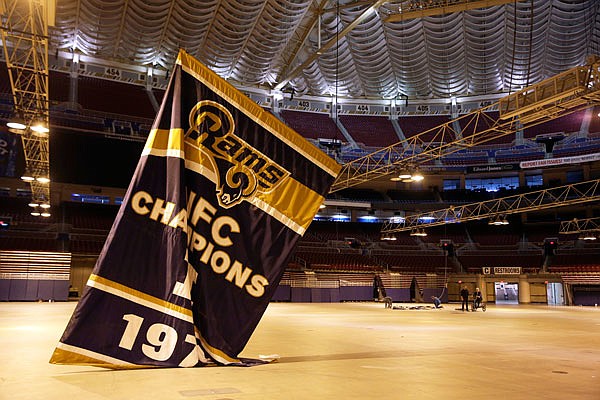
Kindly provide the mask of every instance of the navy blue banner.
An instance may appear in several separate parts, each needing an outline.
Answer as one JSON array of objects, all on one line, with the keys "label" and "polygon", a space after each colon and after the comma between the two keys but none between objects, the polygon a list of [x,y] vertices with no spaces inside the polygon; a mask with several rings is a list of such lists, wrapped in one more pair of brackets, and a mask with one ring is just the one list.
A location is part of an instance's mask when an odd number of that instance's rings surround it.
[{"label": "navy blue banner", "polygon": [[337,163],[187,54],[180,52],[169,86],[122,205],[82,297],[51,359],[52,363],[99,365],[114,368],[134,368],[138,366],[191,366],[209,363],[247,365],[247,361],[238,358],[261,318],[280,281],[294,246],[307,229],[340,169]]}]

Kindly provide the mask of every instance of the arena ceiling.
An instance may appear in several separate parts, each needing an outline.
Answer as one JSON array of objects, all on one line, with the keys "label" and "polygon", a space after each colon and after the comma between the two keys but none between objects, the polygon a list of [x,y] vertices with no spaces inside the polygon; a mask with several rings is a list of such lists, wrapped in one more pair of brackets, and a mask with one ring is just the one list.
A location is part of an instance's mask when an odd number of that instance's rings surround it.
[{"label": "arena ceiling", "polygon": [[[384,99],[429,99],[505,93],[522,88],[585,62],[588,55],[600,53],[600,2],[596,0],[412,0],[408,1],[310,0],[56,0],[56,21],[51,30],[50,51],[72,52],[108,62],[170,70],[179,48],[183,48],[235,85],[292,92],[297,95]],[[470,3],[497,5],[448,13],[453,4]],[[434,15],[403,19],[401,13],[430,8],[436,10]]]}]

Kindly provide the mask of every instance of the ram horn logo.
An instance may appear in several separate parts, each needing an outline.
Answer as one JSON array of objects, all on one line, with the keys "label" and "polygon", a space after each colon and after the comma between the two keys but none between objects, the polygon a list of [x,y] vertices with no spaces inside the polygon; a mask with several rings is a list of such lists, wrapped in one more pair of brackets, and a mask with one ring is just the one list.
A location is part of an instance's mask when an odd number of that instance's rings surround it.
[{"label": "ram horn logo", "polygon": [[266,193],[274,189],[289,173],[269,158],[243,141],[234,134],[235,128],[235,122],[231,113],[227,108],[220,104],[212,101],[204,100],[196,104],[190,112],[189,117],[190,126],[185,136],[188,140],[194,140],[204,155],[210,159],[213,171],[217,177],[217,198],[222,207],[229,208],[240,203],[244,200],[249,201],[257,192]]}]

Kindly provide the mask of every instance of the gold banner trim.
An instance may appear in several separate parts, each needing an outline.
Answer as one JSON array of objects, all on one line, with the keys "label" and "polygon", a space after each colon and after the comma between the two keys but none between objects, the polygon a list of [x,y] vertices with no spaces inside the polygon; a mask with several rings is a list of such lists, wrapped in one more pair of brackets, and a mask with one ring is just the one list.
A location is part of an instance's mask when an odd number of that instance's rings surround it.
[{"label": "gold banner trim", "polygon": [[91,273],[87,285],[135,303],[155,310],[185,321],[187,322],[194,323],[192,311],[183,307],[177,305],[126,286]]}]

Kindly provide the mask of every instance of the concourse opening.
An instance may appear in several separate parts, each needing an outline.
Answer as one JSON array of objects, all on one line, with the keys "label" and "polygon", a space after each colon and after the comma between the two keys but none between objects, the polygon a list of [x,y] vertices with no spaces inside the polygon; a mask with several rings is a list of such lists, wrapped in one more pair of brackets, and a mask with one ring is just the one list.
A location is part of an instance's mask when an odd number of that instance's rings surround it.
[{"label": "concourse opening", "polygon": [[563,288],[563,284],[559,282],[549,282],[547,285],[547,301],[548,305],[565,305],[565,301]]},{"label": "concourse opening", "polygon": [[495,304],[519,304],[518,289],[518,283],[495,282]]}]

